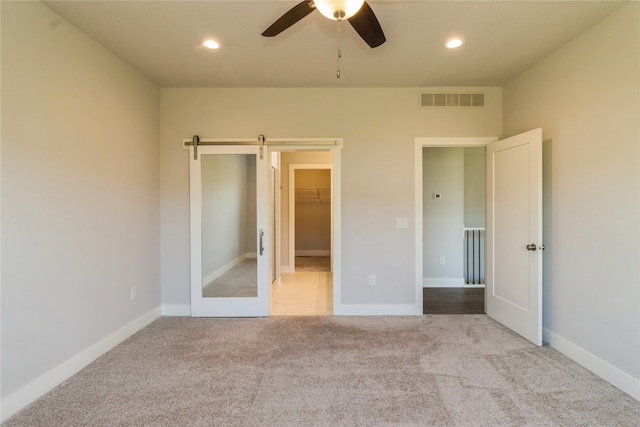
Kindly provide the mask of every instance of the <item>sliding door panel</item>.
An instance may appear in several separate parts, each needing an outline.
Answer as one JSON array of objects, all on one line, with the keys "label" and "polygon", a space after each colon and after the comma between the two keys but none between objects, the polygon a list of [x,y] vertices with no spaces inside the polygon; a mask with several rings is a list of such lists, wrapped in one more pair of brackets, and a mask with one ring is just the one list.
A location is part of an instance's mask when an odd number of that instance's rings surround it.
[{"label": "sliding door panel", "polygon": [[197,159],[192,156],[191,165],[191,248],[192,266],[191,289],[192,315],[199,317],[268,316],[268,264],[266,223],[267,181],[266,161],[260,158],[258,146],[215,146],[210,147],[199,147]]}]

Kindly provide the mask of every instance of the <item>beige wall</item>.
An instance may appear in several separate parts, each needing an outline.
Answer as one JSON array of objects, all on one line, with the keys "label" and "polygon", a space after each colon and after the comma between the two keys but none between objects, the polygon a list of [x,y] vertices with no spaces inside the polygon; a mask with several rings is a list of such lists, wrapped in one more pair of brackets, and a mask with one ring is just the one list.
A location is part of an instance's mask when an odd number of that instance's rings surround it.
[{"label": "beige wall", "polygon": [[330,255],[331,247],[331,169],[300,169],[295,171],[295,247],[296,255]]},{"label": "beige wall", "polygon": [[[262,133],[270,138],[311,138],[334,137],[343,138],[342,161],[342,303],[372,305],[415,304],[416,287],[415,278],[414,157],[415,137],[423,136],[500,136],[502,129],[501,88],[471,88],[486,93],[487,107],[477,109],[427,109],[418,107],[419,92],[435,88],[327,88],[319,89],[297,88],[188,89],[169,88],[161,90],[162,250],[162,304],[189,305],[189,268],[188,157],[181,147],[181,140],[198,133],[201,137],[256,137]],[[396,229],[397,217],[408,217],[409,229]],[[368,286],[368,277],[371,273],[377,275],[377,287]],[[436,88],[443,91],[456,88]]]},{"label": "beige wall", "polygon": [[540,126],[544,135],[544,195],[545,212],[544,325],[552,345],[565,347],[565,352],[574,351],[588,363],[606,366],[606,371],[635,390],[635,397],[640,399],[640,207],[640,130],[639,3],[631,2],[505,86],[504,99],[505,137]]},{"label": "beige wall", "polygon": [[473,147],[468,147],[464,149],[464,223],[466,227],[485,227],[485,214],[486,196],[485,187],[486,175],[485,156],[485,148]]},{"label": "beige wall", "polygon": [[[464,219],[464,147],[427,147],[422,149],[423,155],[423,237],[423,265],[424,287],[452,286],[462,286],[464,277],[463,262],[463,248],[462,231]],[[434,199],[434,193],[440,193],[441,199]],[[444,257],[444,263],[439,262]]]},{"label": "beige wall", "polygon": [[[52,376],[49,372],[160,305],[159,277],[159,88],[38,2],[2,2],[2,307],[1,356],[3,416],[43,390],[41,384],[54,385],[86,358],[61,368]],[[130,289],[137,286],[137,300],[130,301]],[[26,385],[43,375],[38,386]]]}]

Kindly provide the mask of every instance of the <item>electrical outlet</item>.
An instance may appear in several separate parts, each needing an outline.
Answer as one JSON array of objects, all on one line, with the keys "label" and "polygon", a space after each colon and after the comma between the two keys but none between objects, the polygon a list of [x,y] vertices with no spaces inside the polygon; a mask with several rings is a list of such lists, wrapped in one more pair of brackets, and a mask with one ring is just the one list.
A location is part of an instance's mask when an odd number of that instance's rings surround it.
[{"label": "electrical outlet", "polygon": [[446,262],[446,260],[444,256],[441,256],[439,259],[439,263],[442,265],[444,265]]},{"label": "electrical outlet", "polygon": [[374,275],[370,275],[369,278],[369,286],[376,286],[376,276]]},{"label": "electrical outlet", "polygon": [[408,228],[408,223],[407,218],[397,218],[397,228],[400,229],[404,229]]},{"label": "electrical outlet", "polygon": [[135,300],[137,297],[137,286],[133,286],[132,288],[131,286],[130,295],[131,301]]}]

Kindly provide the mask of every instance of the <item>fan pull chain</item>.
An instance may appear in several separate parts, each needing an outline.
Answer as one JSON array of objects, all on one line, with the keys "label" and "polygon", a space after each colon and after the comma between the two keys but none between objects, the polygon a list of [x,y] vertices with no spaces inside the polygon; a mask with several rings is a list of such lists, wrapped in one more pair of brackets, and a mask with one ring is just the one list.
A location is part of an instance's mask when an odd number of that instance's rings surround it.
[{"label": "fan pull chain", "polygon": [[341,75],[340,70],[340,60],[342,55],[341,44],[341,25],[342,19],[338,19],[338,27],[337,48],[337,71],[336,75],[337,79],[340,79]]}]

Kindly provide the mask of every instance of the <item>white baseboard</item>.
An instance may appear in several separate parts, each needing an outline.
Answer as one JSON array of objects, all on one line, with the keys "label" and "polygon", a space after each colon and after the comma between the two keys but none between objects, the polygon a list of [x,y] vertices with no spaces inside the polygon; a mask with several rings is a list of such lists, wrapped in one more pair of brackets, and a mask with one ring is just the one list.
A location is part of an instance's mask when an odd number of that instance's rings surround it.
[{"label": "white baseboard", "polygon": [[291,273],[295,272],[295,267],[293,266],[280,266],[280,273]]},{"label": "white baseboard", "polygon": [[280,287],[282,283],[281,278],[281,277],[276,278],[278,279],[273,280],[271,284],[271,288],[272,290],[278,288],[276,287]]},{"label": "white baseboard", "polygon": [[295,253],[296,256],[329,256],[331,255],[331,251],[329,250],[296,250]]},{"label": "white baseboard", "polygon": [[548,342],[550,346],[557,350],[574,361],[605,380],[637,400],[640,400],[640,379],[635,378],[566,339],[544,327],[543,332],[543,341]]},{"label": "white baseboard", "polygon": [[419,304],[342,304],[334,307],[334,315],[341,316],[363,316],[406,315],[423,315],[423,309],[422,302]]},{"label": "white baseboard", "polygon": [[155,320],[160,317],[161,311],[160,307],[156,307],[97,342],[46,373],[39,377],[2,399],[2,421],[7,419],[75,374],[117,345]]},{"label": "white baseboard", "polygon": [[425,277],[423,280],[423,288],[460,288],[465,286],[465,280],[463,277],[459,278],[429,278]]},{"label": "white baseboard", "polygon": [[164,316],[191,316],[191,305],[161,305],[161,314]]}]

